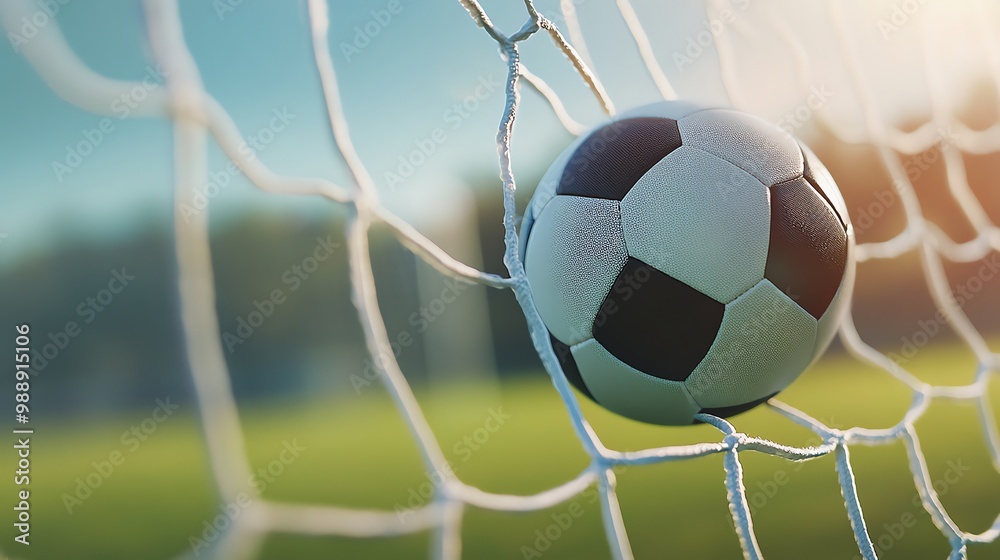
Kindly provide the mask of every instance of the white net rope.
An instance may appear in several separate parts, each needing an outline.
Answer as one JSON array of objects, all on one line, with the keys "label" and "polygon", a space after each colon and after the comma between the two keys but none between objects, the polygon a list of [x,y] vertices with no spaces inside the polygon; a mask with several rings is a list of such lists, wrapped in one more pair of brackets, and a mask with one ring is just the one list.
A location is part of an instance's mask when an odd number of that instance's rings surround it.
[{"label": "white net rope", "polygon": [[[720,441],[622,452],[607,448],[586,420],[562,372],[534,304],[517,251],[515,188],[510,151],[522,80],[543,96],[567,130],[579,135],[585,128],[570,117],[555,91],[523,66],[518,45],[543,30],[568,59],[609,116],[616,110],[593,70],[572,0],[560,0],[569,39],[528,0],[524,1],[528,20],[512,35],[501,33],[476,0],[459,0],[477,24],[497,43],[507,68],[506,101],[496,138],[503,186],[505,258],[510,278],[484,273],[455,260],[380,203],[374,181],[354,150],[328,45],[326,0],[308,0],[314,54],[335,142],[355,182],[348,188],[322,179],[281,176],[239,151],[240,133],[225,109],[204,90],[198,69],[184,41],[176,0],[145,0],[146,23],[153,55],[169,77],[166,91],[155,90],[129,116],[170,118],[174,124],[175,190],[179,209],[206,179],[209,136],[258,188],[279,193],[320,196],[353,209],[346,231],[353,295],[370,353],[380,357],[381,378],[417,443],[425,468],[444,477],[431,503],[417,510],[404,525],[394,512],[258,500],[236,520],[215,552],[219,558],[252,558],[270,533],[375,537],[433,530],[433,557],[459,559],[464,506],[520,513],[554,507],[597,483],[611,556],[620,559],[633,557],[617,496],[614,468],[621,465],[644,465],[723,454],[729,505],[745,558],[761,558],[744,486],[740,452],[758,452],[797,462],[833,454],[846,508],[861,556],[869,560],[878,558],[866,525],[852,469],[850,445],[875,446],[903,442],[920,502],[952,547],[951,558],[966,558],[968,543],[992,542],[1000,538],[1000,515],[991,529],[979,534],[966,533],[952,520],[934,489],[914,425],[935,398],[974,403],[978,411],[994,465],[1000,472],[1000,438],[988,397],[989,384],[1000,369],[1000,361],[952,297],[942,261],[972,262],[1000,249],[1000,229],[992,223],[968,183],[962,155],[1000,152],[1000,123],[977,132],[950,115],[933,78],[935,60],[925,49],[925,68],[933,109],[932,120],[909,133],[895,129],[879,113],[862,77],[858,53],[847,38],[843,1],[827,0],[830,21],[864,117],[864,129],[851,130],[839,123],[825,123],[842,141],[872,145],[893,181],[906,213],[907,228],[889,241],[859,245],[858,262],[895,258],[916,250],[935,304],[979,360],[974,382],[961,386],[931,386],[861,340],[850,314],[844,321],[839,334],[852,356],[885,372],[912,390],[912,404],[898,424],[886,429],[835,429],[775,399],[768,404],[773,411],[821,436],[823,444],[813,447],[790,447],[743,433],[726,420],[701,414],[698,418],[722,432]],[[464,281],[513,291],[525,314],[535,347],[568,412],[575,432],[592,460],[583,472],[561,485],[534,495],[497,495],[466,484],[447,467],[445,456],[395,359],[377,301],[368,245],[368,231],[374,224],[388,227],[412,252],[443,273]],[[219,333],[206,212],[185,221],[178,213],[175,223],[184,334],[215,483],[223,500],[235,500],[251,471]],[[53,21],[22,52],[54,92],[73,104],[97,114],[110,114],[111,100],[139,84],[110,79],[90,70],[70,48]],[[956,149],[943,152],[950,192],[978,234],[971,241],[956,242],[925,219],[900,157],[930,149],[939,141],[936,131],[943,125],[957,131]],[[617,0],[618,9],[659,92],[669,100],[677,94],[656,59],[640,18],[628,0]],[[744,107],[729,33],[716,37],[723,82],[734,107]],[[1000,91],[1000,47],[985,26],[985,7],[968,29],[978,36],[993,80]],[[809,61],[806,50],[775,16],[770,22],[798,63],[805,90]],[[9,31],[38,9],[28,0],[8,0],[0,4],[0,16]],[[725,0],[708,0],[709,16],[723,8]],[[761,31],[741,28],[744,35]]]}]

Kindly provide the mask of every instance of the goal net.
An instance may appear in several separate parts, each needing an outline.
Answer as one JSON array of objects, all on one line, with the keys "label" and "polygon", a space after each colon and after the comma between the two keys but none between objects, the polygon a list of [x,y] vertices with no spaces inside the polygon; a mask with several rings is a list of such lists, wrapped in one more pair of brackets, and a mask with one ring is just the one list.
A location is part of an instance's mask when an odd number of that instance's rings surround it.
[{"label": "goal net", "polygon": [[[977,129],[959,118],[961,94],[946,84],[976,76],[987,81],[993,99],[1000,102],[1000,9],[984,0],[938,3],[923,0],[782,2],[758,6],[750,0],[706,0],[701,21],[681,49],[669,54],[655,47],[654,19],[642,15],[647,6],[616,0],[617,16],[647,73],[635,81],[649,84],[665,99],[701,96],[707,81],[718,80],[730,106],[760,113],[762,100],[777,97],[802,100],[777,123],[794,133],[807,121],[814,121],[844,144],[870,146],[890,178],[906,224],[889,239],[858,245],[858,265],[916,255],[938,311],[979,362],[966,384],[931,385],[907,370],[905,361],[876,349],[862,338],[850,313],[838,331],[843,345],[860,362],[878,368],[912,393],[912,404],[893,427],[838,429],[774,398],[768,411],[816,433],[823,443],[805,447],[783,444],[740,431],[738,422],[701,414],[698,419],[717,428],[720,437],[703,443],[625,451],[608,448],[586,418],[560,367],[533,301],[518,252],[516,189],[529,188],[514,175],[515,128],[523,103],[545,104],[571,134],[585,131],[559,90],[531,70],[533,61],[521,51],[524,44],[551,42],[607,116],[618,110],[587,47],[588,38],[612,31],[583,25],[580,15],[593,7],[582,0],[524,1],[521,27],[502,29],[478,0],[454,0],[499,52],[498,69],[505,69],[504,105],[495,134],[504,213],[505,275],[490,274],[457,261],[380,202],[380,186],[353,145],[350,112],[342,103],[328,32],[330,13],[325,0],[307,0],[312,46],[334,141],[353,181],[339,185],[322,178],[282,176],[240,150],[241,134],[224,106],[206,92],[199,69],[186,44],[176,0],[144,1],[145,25],[153,58],[163,69],[168,88],[153,91],[129,116],[171,119],[174,129],[173,164],[177,209],[189,203],[206,178],[208,142],[215,142],[258,188],[282,194],[318,196],[349,209],[347,232],[352,293],[370,354],[376,358],[380,377],[418,446],[426,470],[443,477],[431,502],[415,510],[404,525],[396,512],[259,500],[234,521],[212,553],[217,558],[253,558],[267,534],[278,533],[382,538],[430,530],[433,558],[453,559],[461,557],[463,512],[469,507],[506,512],[538,511],[568,501],[593,485],[598,491],[610,557],[632,558],[628,531],[616,492],[616,469],[721,455],[730,512],[745,558],[763,559],[744,482],[742,454],[764,453],[795,462],[833,455],[844,506],[861,558],[878,558],[852,465],[852,447],[901,444],[907,452],[909,472],[923,507],[952,549],[951,558],[967,558],[969,544],[995,542],[1000,534],[1000,518],[984,533],[967,532],[951,517],[936,490],[914,425],[935,400],[963,401],[975,406],[993,465],[1000,473],[1000,437],[988,394],[1000,368],[1000,360],[966,314],[949,284],[945,263],[974,263],[1000,250],[1000,231],[968,180],[966,156],[1000,154],[1000,123]],[[481,490],[456,476],[396,360],[378,302],[369,249],[369,231],[376,226],[390,231],[413,253],[444,274],[465,282],[513,292],[524,313],[535,347],[591,464],[580,475],[534,495],[508,495]],[[235,500],[251,473],[217,318],[207,212],[183,217],[177,213],[175,229],[183,331],[215,484],[223,500]],[[93,113],[110,114],[113,99],[141,84],[107,78],[86,66],[63,38],[55,21],[49,21],[20,50],[50,87],[65,100]],[[935,150],[944,164],[949,195],[975,233],[969,239],[957,240],[927,216],[913,185],[912,157]],[[0,7],[6,31],[15,32],[39,11],[31,0],[6,0]],[[871,62],[896,69],[912,58],[919,72],[904,78],[873,70]],[[926,121],[899,128],[904,114],[929,113]],[[882,93],[902,87],[920,92],[911,99]],[[685,73],[703,55],[714,62],[695,73]],[[833,85],[837,100],[826,106],[825,86]]]}]

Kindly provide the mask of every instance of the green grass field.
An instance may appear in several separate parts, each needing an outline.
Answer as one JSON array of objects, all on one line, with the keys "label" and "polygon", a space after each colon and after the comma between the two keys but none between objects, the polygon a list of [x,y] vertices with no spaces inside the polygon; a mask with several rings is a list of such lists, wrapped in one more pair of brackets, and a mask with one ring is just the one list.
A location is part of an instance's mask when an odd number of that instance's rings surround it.
[{"label": "green grass field", "polygon": [[[150,409],[94,425],[42,425],[37,429],[33,458],[33,527],[31,549],[12,549],[9,525],[3,550],[17,559],[152,559],[177,557],[220,510],[208,471],[204,443],[189,399],[174,398],[186,404],[137,447],[122,444],[121,434],[150,415]],[[263,489],[263,497],[298,502],[386,508],[402,505],[426,480],[414,445],[389,400],[374,385],[358,398],[274,403],[241,410],[249,450],[255,469],[279,458],[286,440],[306,449]],[[441,444],[461,479],[492,492],[533,493],[564,482],[584,469],[588,461],[570,427],[566,414],[546,376],[538,373],[504,385],[500,391],[469,387],[417,393]],[[633,549],[638,558],[741,558],[726,504],[721,455],[678,463],[629,468],[619,473],[620,498]],[[798,464],[747,452],[742,456],[759,539],[767,559],[852,559],[856,554],[831,457]],[[973,407],[937,402],[917,426],[935,480],[942,481],[943,501],[962,528],[978,532],[990,527],[1000,510],[1000,477],[991,465],[984,437]],[[863,506],[883,559],[946,558],[948,544],[918,504],[901,443],[877,448],[851,447]],[[463,528],[464,558],[525,558],[524,547],[535,547],[536,535],[554,523],[553,516],[573,510],[579,515],[540,555],[553,559],[608,558],[596,495],[590,492],[549,510],[526,515],[467,509]],[[899,382],[842,356],[823,361],[782,395],[782,399],[835,426],[887,427],[900,418],[911,397]],[[266,540],[262,559],[426,558],[430,539],[426,532],[405,537],[369,540],[275,535]],[[719,440],[719,434],[709,427],[663,428],[637,424],[608,414],[587,401],[584,410],[608,445],[618,449]],[[925,350],[911,369],[934,383],[965,383],[971,379],[975,360],[955,347]],[[769,410],[759,409],[734,419],[739,430],[793,444],[814,443],[812,435]],[[69,515],[63,497],[117,449],[125,460]],[[509,416],[476,450],[462,441],[485,425],[491,409]],[[970,548],[972,559],[1000,558],[1000,544]],[[993,401],[1000,404],[1000,390],[994,382]]]}]

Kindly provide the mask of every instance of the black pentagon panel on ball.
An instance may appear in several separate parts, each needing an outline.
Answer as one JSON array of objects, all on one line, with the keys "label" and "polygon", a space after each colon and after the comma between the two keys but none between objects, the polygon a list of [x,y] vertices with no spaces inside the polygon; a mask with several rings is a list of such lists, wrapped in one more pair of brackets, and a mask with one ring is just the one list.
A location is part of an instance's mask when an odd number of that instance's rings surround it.
[{"label": "black pentagon panel on ball", "polygon": [[847,261],[848,239],[840,220],[826,201],[804,178],[798,178],[770,187],[771,215],[770,238],[764,277],[814,317],[818,319],[825,313],[841,284]]},{"label": "black pentagon panel on ball", "polygon": [[590,391],[585,384],[576,362],[572,354],[570,346],[563,343],[557,339],[550,333],[550,339],[555,353],[560,363],[567,380],[575,387],[589,398],[596,401]]},{"label": "black pentagon panel on ball", "polygon": [[595,339],[614,356],[626,364],[646,374],[667,380],[684,381],[705,357],[717,336],[725,310],[725,305],[634,257],[629,258],[602,305],[595,320],[593,330]]},{"label": "black pentagon panel on ball", "polygon": [[677,122],[671,119],[647,117],[617,121],[592,132],[579,146],[567,162],[555,194],[621,200],[644,174],[657,163],[682,144]]},{"label": "black pentagon panel on ball", "polygon": [[846,224],[845,217],[840,215],[835,206],[826,193],[819,185],[816,177],[812,171],[809,164],[809,155],[803,151],[802,154],[804,169],[803,176],[811,187],[824,199],[839,221],[846,232]]},{"label": "black pentagon panel on ball", "polygon": [[[722,418],[726,418],[746,412],[766,402],[778,394],[776,393],[764,397],[747,403],[725,407],[707,408],[702,408],[699,412]],[[701,424],[702,422],[696,419],[692,424]]]}]

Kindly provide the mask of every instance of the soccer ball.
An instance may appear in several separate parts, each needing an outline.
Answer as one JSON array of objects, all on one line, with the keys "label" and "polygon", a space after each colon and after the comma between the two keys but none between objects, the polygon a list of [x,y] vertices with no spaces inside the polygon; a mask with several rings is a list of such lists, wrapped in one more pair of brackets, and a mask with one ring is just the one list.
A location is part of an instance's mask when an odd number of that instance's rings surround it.
[{"label": "soccer ball", "polygon": [[850,297],[854,276],[854,235],[843,198],[830,174],[811,151],[789,134],[765,121],[734,110],[705,109],[683,102],[663,102],[634,109],[580,138],[556,160],[539,184],[523,219],[520,249],[534,301],[568,380],[580,391],[609,410],[640,421],[670,425],[692,424],[699,411],[725,417],[744,412],[768,400],[795,380],[828,346]]}]

